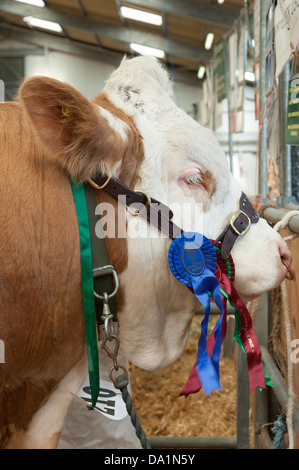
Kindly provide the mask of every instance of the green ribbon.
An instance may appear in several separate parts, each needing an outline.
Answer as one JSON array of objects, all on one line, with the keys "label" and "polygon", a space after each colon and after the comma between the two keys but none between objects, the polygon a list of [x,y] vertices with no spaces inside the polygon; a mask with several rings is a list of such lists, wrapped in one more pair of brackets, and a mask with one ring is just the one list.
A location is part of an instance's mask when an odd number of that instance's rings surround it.
[{"label": "green ribbon", "polygon": [[75,202],[78,222],[80,241],[81,275],[81,279],[85,327],[87,354],[89,377],[91,390],[92,404],[88,409],[93,409],[96,404],[99,392],[99,362],[97,340],[96,317],[94,296],[93,273],[90,234],[88,215],[84,186],[83,184],[78,184],[71,180],[71,184]]},{"label": "green ribbon", "polygon": [[[220,289],[221,293],[226,297],[234,311],[235,315],[235,324],[234,339],[239,345],[242,349],[246,356],[246,352],[239,335],[241,331],[241,324],[238,310],[236,308],[232,302],[229,294],[226,292],[221,288]],[[265,384],[268,386],[274,387],[274,385],[272,381],[267,372],[263,357],[261,357],[262,363],[263,361],[265,380]],[[262,388],[258,387],[259,390],[262,391]]]}]

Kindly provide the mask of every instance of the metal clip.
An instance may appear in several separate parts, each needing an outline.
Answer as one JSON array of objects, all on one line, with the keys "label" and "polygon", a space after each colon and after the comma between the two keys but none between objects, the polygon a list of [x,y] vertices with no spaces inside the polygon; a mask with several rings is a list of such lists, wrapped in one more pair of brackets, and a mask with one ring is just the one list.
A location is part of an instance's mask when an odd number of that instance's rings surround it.
[{"label": "metal clip", "polygon": [[113,377],[113,375],[114,371],[118,371],[120,368],[123,372],[125,380],[126,379],[128,379],[128,373],[127,368],[117,362],[117,358],[119,347],[119,340],[117,336],[115,335],[111,335],[111,340],[115,340],[115,347],[113,352],[109,349],[106,343],[107,343],[108,338],[106,338],[103,342],[100,349],[104,349],[109,357],[113,360],[113,365],[110,369],[109,374],[110,379],[114,384],[114,386],[117,382],[117,377]]},{"label": "metal clip", "polygon": [[103,309],[101,317],[104,323],[104,329],[106,337],[106,339],[110,341],[113,339],[112,335],[114,334],[113,315],[110,310],[109,303],[109,297],[107,293],[105,292],[104,294]]},{"label": "metal clip", "polygon": [[106,344],[109,339],[107,338],[102,342],[101,349],[104,349],[109,357],[113,360],[114,367],[117,369],[118,366],[117,361],[117,356],[119,348],[119,340],[117,336],[116,335],[112,335],[110,339],[115,341],[115,347],[113,352],[110,350]]},{"label": "metal clip", "polygon": [[[119,286],[119,282],[117,274],[113,266],[112,265],[108,265],[106,266],[105,266],[93,269],[93,278],[94,278],[105,275],[112,274],[114,279],[115,286],[113,292],[109,294],[107,294],[109,299],[113,297],[116,293],[118,290]],[[101,300],[105,300],[103,295],[98,294],[95,290],[93,295]]]}]

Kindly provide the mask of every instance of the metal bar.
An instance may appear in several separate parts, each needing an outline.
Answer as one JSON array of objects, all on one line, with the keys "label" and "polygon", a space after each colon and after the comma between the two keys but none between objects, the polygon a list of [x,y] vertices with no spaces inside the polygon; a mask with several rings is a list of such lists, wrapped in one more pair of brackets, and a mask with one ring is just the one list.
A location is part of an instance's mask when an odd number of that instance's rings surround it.
[{"label": "metal bar", "polygon": [[7,58],[19,57],[23,57],[27,55],[41,55],[43,50],[39,47],[31,47],[27,46],[29,47],[18,47],[18,49],[8,48],[0,48],[0,57]]},{"label": "metal bar", "polygon": [[[210,310],[210,314],[217,315],[217,314],[220,315],[220,311],[216,304],[212,303],[211,302]],[[202,306],[196,311],[196,315],[204,315],[205,313],[204,307]],[[227,314],[230,315],[234,315],[234,311],[235,312],[231,306],[227,306]]]},{"label": "metal bar", "polygon": [[[269,207],[264,211],[263,216],[266,220],[275,224],[281,220],[287,213],[287,211],[285,210]],[[294,215],[294,216],[290,218],[288,225],[289,229],[293,232],[297,234],[299,234],[299,215]]]},{"label": "metal bar", "polygon": [[[260,431],[262,426],[269,421],[268,416],[269,392],[268,388],[261,390],[254,390],[254,426],[255,448],[259,448],[260,445],[259,438]],[[260,345],[267,345],[270,330],[269,325],[269,320],[270,318],[269,313],[270,301],[268,293],[266,293],[261,296],[259,300],[259,304],[258,313],[256,319],[255,329],[257,336],[258,341]]]},{"label": "metal bar", "polygon": [[246,356],[241,348],[237,348],[237,408],[236,412],[237,428],[237,449],[249,449],[249,382],[248,377]]},{"label": "metal bar", "polygon": [[296,202],[294,203],[290,203],[284,206],[284,209],[291,210],[299,210],[299,206]]},{"label": "metal bar", "polygon": [[288,99],[290,68],[287,62],[279,78],[279,127],[281,147],[281,160],[280,169],[282,174],[280,180],[280,196],[279,201],[281,206],[283,207],[287,204],[293,202],[292,195],[292,189],[291,174],[292,170],[291,161],[291,147],[285,143],[285,133],[287,118]]},{"label": "metal bar", "polygon": [[268,338],[271,330],[269,323],[270,318],[269,313],[271,306],[271,298],[269,293],[265,293],[260,296],[259,300],[258,311],[256,318],[255,329],[257,336],[258,341],[260,345],[268,345]]},{"label": "metal bar", "polygon": [[268,186],[267,185],[267,125],[262,115],[265,107],[266,91],[266,19],[266,8],[267,0],[260,0],[260,43],[259,88],[259,118],[261,129],[259,139],[259,147],[258,151],[259,157],[259,193],[261,196],[261,202],[264,203],[267,201]]},{"label": "metal bar", "polygon": [[151,445],[153,449],[179,449],[177,448],[186,449],[198,449],[196,448],[205,449],[237,449],[237,437],[150,437],[149,440]]},{"label": "metal bar", "polygon": [[[282,376],[270,354],[266,346],[261,346],[261,349],[267,371],[273,382],[274,386],[273,391],[277,398],[284,411],[286,411],[288,402],[288,392],[287,385],[284,380]],[[293,415],[293,429],[299,437],[299,407],[297,401],[294,406]]]},{"label": "metal bar", "polygon": [[225,40],[225,53],[226,57],[224,62],[226,69],[225,71],[226,83],[227,109],[228,117],[228,133],[229,153],[229,157],[230,171],[233,175],[233,139],[231,119],[231,100],[230,77],[230,66],[229,45],[228,40]]},{"label": "metal bar", "polygon": [[227,318],[227,330],[223,343],[223,356],[226,358],[231,358],[232,355],[234,351],[234,346],[235,346],[233,337],[235,328],[235,320],[234,316],[230,315]]},{"label": "metal bar", "polygon": [[[61,52],[85,57],[113,64],[113,65],[118,66],[123,56],[123,54],[116,52],[108,52],[98,46],[93,45],[74,40],[69,40],[69,39],[51,34],[14,25],[1,23],[0,24],[1,31],[5,32],[9,37],[18,41],[24,44],[30,44],[40,48],[49,47],[49,49]],[[19,48],[20,55],[23,57],[22,48]],[[43,49],[39,52],[43,55]]]}]

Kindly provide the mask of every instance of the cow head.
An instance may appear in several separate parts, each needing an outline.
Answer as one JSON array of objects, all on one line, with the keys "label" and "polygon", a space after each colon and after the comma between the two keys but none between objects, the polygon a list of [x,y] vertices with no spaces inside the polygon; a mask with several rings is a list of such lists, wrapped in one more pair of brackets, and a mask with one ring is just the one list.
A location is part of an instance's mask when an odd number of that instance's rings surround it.
[{"label": "cow head", "polygon": [[[139,57],[129,60],[124,58],[118,69],[110,77],[102,93],[91,103],[70,86],[49,78],[33,78],[26,81],[20,91],[20,96],[44,143],[51,151],[52,156],[73,176],[86,179],[98,172],[109,173],[131,186],[139,189],[170,206],[174,213],[174,222],[185,230],[199,231],[209,238],[215,239],[229,222],[232,213],[238,210],[241,190],[228,168],[227,158],[210,130],[201,126],[175,105],[172,99],[172,86],[167,73],[157,61],[150,58]],[[286,270],[281,261],[281,256],[290,262],[291,256],[284,241],[263,219],[253,225],[245,237],[237,239],[232,251],[236,272],[235,285],[240,294],[247,298],[258,295],[280,284],[286,275]]]},{"label": "cow head", "polygon": [[[138,187],[154,197],[166,203],[173,209],[175,222],[184,229],[201,232],[209,238],[214,239],[221,233],[230,220],[232,214],[239,209],[241,190],[228,168],[228,163],[223,151],[210,130],[201,126],[175,105],[171,98],[172,90],[171,83],[164,69],[154,60],[140,57],[133,60],[124,60],[117,71],[111,76],[104,91],[112,102],[129,114],[134,116],[134,120],[143,138],[144,150],[144,158],[139,169],[141,181]],[[246,236],[239,238],[232,250],[236,271],[235,285],[240,294],[246,298],[258,295],[280,284],[286,275],[286,270],[280,259],[291,261],[291,255],[284,241],[262,218],[257,224],[252,225]]]}]

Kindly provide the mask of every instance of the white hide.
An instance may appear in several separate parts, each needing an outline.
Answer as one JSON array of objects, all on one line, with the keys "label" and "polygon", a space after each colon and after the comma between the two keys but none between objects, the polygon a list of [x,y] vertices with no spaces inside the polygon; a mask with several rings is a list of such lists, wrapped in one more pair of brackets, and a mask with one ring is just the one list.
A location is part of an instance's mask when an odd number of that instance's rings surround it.
[{"label": "white hide", "polygon": [[[233,212],[239,209],[241,190],[229,171],[227,160],[223,151],[210,130],[201,126],[175,105],[171,98],[171,85],[167,73],[153,58],[138,57],[130,60],[124,59],[117,71],[112,74],[104,90],[109,100],[134,118],[143,140],[145,156],[140,170],[141,184],[137,187],[174,209],[174,222],[184,229],[200,232],[209,238],[216,239],[228,223]],[[170,240],[160,236],[152,226],[150,238],[131,236],[128,241],[128,268],[121,276],[120,281],[126,292],[125,308],[120,314],[120,328],[122,349],[133,362],[143,368],[152,369],[166,366],[180,356],[187,340],[191,319],[198,305],[194,296],[174,278],[169,269],[167,257]],[[280,260],[279,245],[285,245],[280,236],[270,228],[265,221],[261,220],[253,226],[245,237],[238,239],[232,251],[236,269],[236,286],[240,294],[248,298],[277,286],[285,276],[286,272]],[[201,183],[208,171],[215,181],[216,192],[209,191]],[[189,174],[193,175],[189,181],[198,183],[190,185],[181,179]],[[138,222],[147,231],[146,222],[140,218]],[[132,219],[128,214],[129,226]]]},{"label": "white hide", "polygon": [[116,117],[107,110],[104,108],[100,106],[98,106],[99,113],[107,120],[111,128],[119,134],[122,138],[124,142],[125,143],[126,143],[128,139],[128,135],[129,127],[125,122],[120,119]]}]

